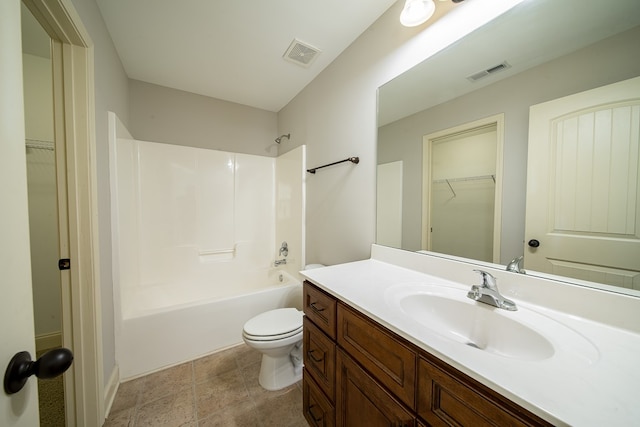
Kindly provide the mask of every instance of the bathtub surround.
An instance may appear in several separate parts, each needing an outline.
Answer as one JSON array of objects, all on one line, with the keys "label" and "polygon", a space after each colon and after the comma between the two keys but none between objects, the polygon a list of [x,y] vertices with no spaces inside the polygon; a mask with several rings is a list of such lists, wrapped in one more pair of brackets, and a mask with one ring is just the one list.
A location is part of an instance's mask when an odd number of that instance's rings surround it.
[{"label": "bathtub surround", "polygon": [[[300,295],[297,273],[304,264],[303,237],[303,196],[304,146],[281,159],[135,140],[114,115],[112,119],[112,189],[114,260],[117,358],[121,378],[129,378],[194,358],[241,342],[242,325],[252,316],[271,309],[295,305],[295,294]],[[290,242],[286,265],[273,267],[282,240]]]}]

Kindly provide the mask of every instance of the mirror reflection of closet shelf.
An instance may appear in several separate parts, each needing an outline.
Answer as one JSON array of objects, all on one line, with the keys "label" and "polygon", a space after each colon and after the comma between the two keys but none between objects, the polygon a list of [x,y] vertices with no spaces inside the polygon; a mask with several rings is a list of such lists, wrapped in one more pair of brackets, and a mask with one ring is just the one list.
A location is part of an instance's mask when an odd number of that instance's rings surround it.
[{"label": "mirror reflection of closet shelf", "polygon": [[487,180],[491,179],[495,185],[496,182],[495,175],[482,175],[480,176],[463,177],[457,178],[449,178],[434,180],[431,182],[434,184],[446,183],[449,187],[454,197],[458,197],[454,189],[450,183],[469,181],[483,180]]}]

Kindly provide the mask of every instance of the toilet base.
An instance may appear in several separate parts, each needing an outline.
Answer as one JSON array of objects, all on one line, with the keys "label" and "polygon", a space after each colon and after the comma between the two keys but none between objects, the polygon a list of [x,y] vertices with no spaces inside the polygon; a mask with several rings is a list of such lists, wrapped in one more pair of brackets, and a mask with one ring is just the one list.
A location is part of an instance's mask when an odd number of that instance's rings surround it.
[{"label": "toilet base", "polygon": [[294,384],[302,379],[302,363],[295,360],[289,355],[274,357],[263,353],[259,378],[259,384],[265,389],[271,391],[279,390]]}]

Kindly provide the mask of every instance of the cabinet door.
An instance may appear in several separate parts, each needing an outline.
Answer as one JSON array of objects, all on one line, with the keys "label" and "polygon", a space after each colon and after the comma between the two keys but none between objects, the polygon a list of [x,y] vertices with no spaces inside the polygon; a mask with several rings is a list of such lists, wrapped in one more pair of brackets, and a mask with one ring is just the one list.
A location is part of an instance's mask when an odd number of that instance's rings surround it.
[{"label": "cabinet door", "polygon": [[415,409],[416,352],[406,346],[394,335],[380,326],[376,323],[342,304],[338,304],[338,320],[337,343],[380,382],[384,385],[411,409]]},{"label": "cabinet door", "polygon": [[418,373],[418,401],[417,405],[418,415],[432,427],[449,426],[472,426],[476,427],[491,426],[551,426],[551,425],[507,399],[476,382],[462,373],[449,368],[432,363],[420,357]]},{"label": "cabinet door", "polygon": [[335,392],[335,343],[331,340],[312,323],[306,316],[303,323],[303,336],[304,366],[330,400],[334,402]]},{"label": "cabinet door", "polygon": [[336,424],[339,427],[415,427],[415,417],[398,401],[383,388],[346,354],[338,348],[337,356]]},{"label": "cabinet door", "polygon": [[310,426],[315,427],[335,427],[335,411],[333,406],[325,396],[309,374],[305,367],[303,374],[303,412],[306,419]]},{"label": "cabinet door", "polygon": [[336,328],[336,299],[314,286],[309,282],[305,280],[303,290],[303,309],[306,316],[317,326],[331,338],[335,340]]}]

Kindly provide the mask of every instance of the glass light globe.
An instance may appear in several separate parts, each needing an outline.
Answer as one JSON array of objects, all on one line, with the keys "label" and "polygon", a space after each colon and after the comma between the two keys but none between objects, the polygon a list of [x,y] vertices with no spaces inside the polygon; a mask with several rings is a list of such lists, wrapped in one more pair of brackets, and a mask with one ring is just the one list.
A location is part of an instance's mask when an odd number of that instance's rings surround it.
[{"label": "glass light globe", "polygon": [[427,21],[433,14],[435,10],[435,3],[431,0],[407,0],[400,16],[400,21],[402,25],[409,27],[417,26]]}]

